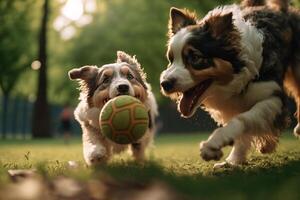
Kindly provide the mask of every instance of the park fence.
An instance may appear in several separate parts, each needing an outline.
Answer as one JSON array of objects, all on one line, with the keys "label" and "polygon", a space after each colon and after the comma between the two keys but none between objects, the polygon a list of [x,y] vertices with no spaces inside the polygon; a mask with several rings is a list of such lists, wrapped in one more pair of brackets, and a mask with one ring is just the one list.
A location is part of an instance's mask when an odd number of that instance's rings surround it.
[{"label": "park fence", "polygon": [[[6,107],[6,112],[5,114],[3,104],[5,99],[2,97],[0,101],[1,102],[0,111],[0,137],[3,139],[7,138],[8,139],[14,138],[19,139],[26,139],[31,138],[31,130],[33,107],[33,102],[23,98],[18,98],[14,97],[8,99]],[[50,123],[51,125],[51,131],[53,136],[57,136],[61,134],[60,124],[59,117],[60,113],[62,110],[62,106],[56,105],[50,105],[50,109],[51,119]],[[72,124],[72,132],[75,134],[80,134],[80,130],[78,124],[73,119]]]},{"label": "park fence", "polygon": [[[178,112],[175,103],[168,103],[170,104],[165,104],[159,107],[159,112],[160,114],[156,121],[157,128],[158,134],[163,133],[201,133],[210,132],[218,126],[216,124],[207,113],[199,109],[193,117],[189,119],[182,118]],[[22,98],[11,98],[8,100],[7,109],[6,107],[7,112],[5,117],[3,111],[3,96],[0,101],[0,139],[7,138],[11,138],[26,139],[31,138],[31,130],[33,106],[33,102]],[[51,117],[51,132],[53,137],[56,137],[62,135],[60,127],[60,114],[63,108],[61,105],[50,105]],[[72,134],[76,136],[80,136],[81,132],[79,124],[73,119],[71,123],[72,129]],[[295,126],[296,121],[292,114],[295,110],[295,106],[293,102],[289,100],[288,106],[291,111],[291,120],[292,118],[291,128]]]}]

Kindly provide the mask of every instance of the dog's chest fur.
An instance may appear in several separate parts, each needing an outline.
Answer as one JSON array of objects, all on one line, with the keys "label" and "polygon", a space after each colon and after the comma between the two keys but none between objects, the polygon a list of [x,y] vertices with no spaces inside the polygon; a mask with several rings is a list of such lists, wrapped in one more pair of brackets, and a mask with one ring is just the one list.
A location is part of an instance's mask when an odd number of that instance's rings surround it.
[{"label": "dog's chest fur", "polygon": [[[223,86],[216,83],[211,86],[205,93],[206,98],[203,102],[203,108],[210,113],[210,114],[218,124],[223,125],[235,116],[250,109],[256,103],[273,95],[277,92],[282,92],[283,77],[288,65],[288,56],[290,52],[291,32],[287,22],[289,18],[279,13],[275,13],[269,10],[262,9],[252,10],[241,10],[235,6],[224,7],[220,12],[226,12],[233,11],[236,25],[241,34],[241,50],[240,57],[245,61],[246,65],[239,73],[234,75],[234,79],[227,85]],[[211,12],[217,12],[217,9]]]},{"label": "dog's chest fur", "polygon": [[223,125],[227,123],[231,119],[235,116],[250,109],[254,105],[258,102],[271,96],[275,93],[281,90],[277,83],[273,81],[266,81],[262,82],[253,82],[249,83],[249,84],[245,90],[238,94],[232,93],[232,88],[226,86],[214,85],[209,89],[206,93],[207,98],[203,102],[203,108],[210,113],[212,117],[219,125]]}]

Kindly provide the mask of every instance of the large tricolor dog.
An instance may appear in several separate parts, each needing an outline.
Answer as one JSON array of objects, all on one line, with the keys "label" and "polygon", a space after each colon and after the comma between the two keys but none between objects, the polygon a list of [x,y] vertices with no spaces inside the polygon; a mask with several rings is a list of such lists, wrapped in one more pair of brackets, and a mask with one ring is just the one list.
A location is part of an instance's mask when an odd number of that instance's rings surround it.
[{"label": "large tricolor dog", "polygon": [[149,111],[149,118],[150,120],[148,129],[144,136],[138,141],[130,145],[134,158],[139,161],[144,159],[145,150],[152,141],[155,130],[155,118],[158,114],[156,101],[149,85],[146,80],[146,75],[141,67],[140,63],[136,59],[123,52],[119,51],[117,54],[117,59],[116,63],[106,64],[99,68],[96,66],[85,66],[80,68],[76,68],[69,71],[69,75],[70,79],[79,81],[80,85],[80,101],[74,113],[76,119],[80,124],[82,129],[83,149],[84,158],[87,164],[90,165],[100,164],[106,162],[114,153],[118,153],[126,149],[129,145],[122,145],[111,142],[108,138],[101,134],[99,122],[99,115],[106,102],[115,97],[121,95],[129,95],[138,98],[145,106]]},{"label": "large tricolor dog", "polygon": [[[220,160],[223,154],[222,148],[233,143],[233,148],[225,163],[215,165],[220,166],[227,163],[234,164],[240,164],[245,162],[247,152],[252,145],[262,153],[269,153],[274,151],[281,131],[286,126],[288,121],[285,101],[288,94],[295,99],[298,109],[296,116],[300,121],[300,17],[299,12],[289,6],[286,0],[275,0],[266,2],[262,0],[245,0],[239,5],[230,5],[216,8],[211,11],[202,19],[196,18],[195,14],[188,11],[171,7],[169,25],[169,38],[167,56],[170,63],[167,69],[162,72],[160,82],[163,93],[178,102],[178,109],[182,116],[187,118],[192,116],[199,107],[204,108],[221,127],[215,130],[208,139],[200,144],[200,155],[205,160]],[[296,136],[300,134],[299,123],[294,130]]]}]

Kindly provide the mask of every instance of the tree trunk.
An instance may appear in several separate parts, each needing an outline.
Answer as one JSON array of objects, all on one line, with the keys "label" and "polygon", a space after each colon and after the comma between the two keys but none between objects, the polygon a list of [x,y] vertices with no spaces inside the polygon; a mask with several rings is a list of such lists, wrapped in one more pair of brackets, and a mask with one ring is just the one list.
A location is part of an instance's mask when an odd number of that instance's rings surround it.
[{"label": "tree trunk", "polygon": [[19,102],[18,98],[14,97],[16,98],[10,100],[11,104],[12,105],[10,109],[11,112],[10,117],[10,131],[12,138],[17,138],[18,131],[19,125]]},{"label": "tree trunk", "polygon": [[7,135],[7,122],[6,124],[7,120],[8,107],[8,103],[9,95],[7,94],[3,94],[3,98],[2,111],[2,131],[1,129],[2,135],[2,139],[6,139]]},{"label": "tree trunk", "polygon": [[34,104],[33,115],[32,130],[33,138],[47,138],[51,137],[50,122],[50,112],[48,103],[47,98],[47,24],[49,11],[48,0],[44,0],[43,13],[39,38],[39,60],[41,64],[39,71],[38,81],[38,85],[37,98]]}]

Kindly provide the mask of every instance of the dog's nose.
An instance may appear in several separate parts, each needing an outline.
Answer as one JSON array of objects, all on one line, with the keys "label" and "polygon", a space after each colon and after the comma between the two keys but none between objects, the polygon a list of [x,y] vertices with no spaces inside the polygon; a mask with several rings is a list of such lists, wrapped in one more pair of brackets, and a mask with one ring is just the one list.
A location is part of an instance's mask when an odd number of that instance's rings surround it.
[{"label": "dog's nose", "polygon": [[129,90],[129,85],[125,84],[120,84],[122,85],[119,85],[117,89],[119,93],[120,92],[122,94],[127,93]]},{"label": "dog's nose", "polygon": [[166,80],[162,82],[161,81],[161,86],[163,89],[164,90],[167,92],[171,91],[174,87],[175,85],[176,80],[174,79],[169,79],[171,80]]}]

